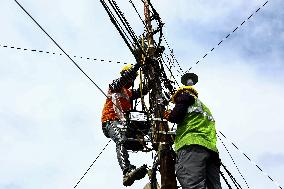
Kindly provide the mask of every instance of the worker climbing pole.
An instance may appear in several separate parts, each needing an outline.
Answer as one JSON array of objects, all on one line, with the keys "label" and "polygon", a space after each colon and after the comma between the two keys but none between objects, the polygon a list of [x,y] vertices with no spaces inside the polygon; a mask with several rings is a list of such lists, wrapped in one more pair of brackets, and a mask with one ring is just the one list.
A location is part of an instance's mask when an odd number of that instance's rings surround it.
[{"label": "worker climbing pole", "polygon": [[[164,70],[162,62],[162,55],[165,48],[161,44],[163,34],[162,30],[163,24],[157,12],[149,0],[142,1],[144,8],[144,20],[140,17],[144,26],[144,33],[138,37],[134,32],[124,15],[117,4],[114,0],[100,0],[112,22],[135,58],[137,63],[141,65],[140,72],[141,105],[144,112],[145,112],[150,129],[148,133],[140,132],[146,135],[149,134],[150,141],[152,148],[150,149],[156,151],[157,155],[156,161],[154,162],[151,179],[151,188],[157,188],[155,183],[157,168],[159,167],[161,178],[161,189],[176,189],[177,186],[174,167],[175,163],[175,156],[172,147],[173,141],[172,137],[169,133],[169,127],[166,120],[163,117],[167,100],[173,92],[173,87]],[[148,102],[144,102],[144,99],[142,95],[142,88],[148,85],[149,91],[149,95]],[[132,149],[144,151],[146,149],[137,148],[132,145]],[[146,109],[145,104],[149,105]],[[137,126],[142,124],[136,123]],[[140,136],[138,140],[142,140]],[[133,6],[135,5],[130,1]],[[138,12],[136,8],[134,9]]]}]

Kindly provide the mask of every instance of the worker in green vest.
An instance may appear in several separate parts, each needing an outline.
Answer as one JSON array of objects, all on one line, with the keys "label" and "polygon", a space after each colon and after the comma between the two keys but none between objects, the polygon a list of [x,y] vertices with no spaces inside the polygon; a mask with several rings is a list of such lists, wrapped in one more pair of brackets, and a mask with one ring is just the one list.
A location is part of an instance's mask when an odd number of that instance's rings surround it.
[{"label": "worker in green vest", "polygon": [[198,82],[198,76],[193,73],[187,73],[182,76],[181,81],[184,86],[178,89],[171,99],[175,106],[172,110],[165,113],[165,118],[169,121],[177,124],[175,143],[175,149],[177,154],[176,163],[176,172],[177,178],[183,189],[221,189],[220,176],[220,161],[218,151],[216,145],[216,139],[215,121],[210,111],[198,98],[198,93],[192,86]]}]

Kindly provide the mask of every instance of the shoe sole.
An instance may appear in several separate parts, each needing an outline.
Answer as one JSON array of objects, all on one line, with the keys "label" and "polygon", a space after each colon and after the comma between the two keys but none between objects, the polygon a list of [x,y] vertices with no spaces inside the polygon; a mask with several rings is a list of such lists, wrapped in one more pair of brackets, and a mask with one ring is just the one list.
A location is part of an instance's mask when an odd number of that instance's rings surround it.
[{"label": "shoe sole", "polygon": [[133,180],[139,180],[143,178],[144,178],[147,173],[147,169],[144,167],[142,168],[137,170],[137,171],[133,176],[133,178],[136,178]]},{"label": "shoe sole", "polygon": [[136,169],[138,170],[134,172],[132,177],[128,180],[123,183],[124,186],[131,186],[134,182],[135,180],[139,180],[143,178],[144,178],[147,173],[147,171],[146,167],[142,167],[138,169]]}]

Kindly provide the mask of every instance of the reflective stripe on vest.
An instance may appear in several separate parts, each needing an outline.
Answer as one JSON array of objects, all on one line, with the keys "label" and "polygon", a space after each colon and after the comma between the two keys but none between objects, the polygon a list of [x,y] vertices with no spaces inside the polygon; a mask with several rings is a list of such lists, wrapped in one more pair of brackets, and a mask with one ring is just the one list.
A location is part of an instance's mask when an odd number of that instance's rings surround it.
[{"label": "reflective stripe on vest", "polygon": [[196,112],[194,113],[199,113],[203,115],[205,117],[210,121],[214,121],[213,122],[215,121],[212,115],[210,115],[205,111],[203,109],[201,101],[198,99],[196,99],[196,103],[192,106],[189,107],[187,112],[189,113]]}]

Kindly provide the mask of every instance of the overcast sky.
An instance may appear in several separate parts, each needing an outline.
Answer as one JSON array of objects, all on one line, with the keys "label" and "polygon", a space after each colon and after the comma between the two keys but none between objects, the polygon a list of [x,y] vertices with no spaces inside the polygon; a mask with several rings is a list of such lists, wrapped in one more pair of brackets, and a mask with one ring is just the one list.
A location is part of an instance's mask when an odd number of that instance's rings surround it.
[{"label": "overcast sky", "polygon": [[[164,35],[173,49],[182,68],[186,70],[193,66],[192,71],[199,75],[199,82],[196,87],[200,94],[200,98],[211,110],[216,120],[217,129],[223,133],[275,180],[284,185],[284,136],[284,121],[283,117],[284,95],[284,63],[284,2],[280,0],[271,0],[264,6],[265,0],[222,0],[216,1],[202,0],[152,1],[165,24]],[[0,181],[0,189],[66,189],[74,186],[109,140],[102,134],[100,119],[105,97],[62,53],[16,4],[13,0],[0,0],[0,58]],[[109,82],[119,76],[119,71],[122,65],[108,60],[134,63],[134,59],[107,16],[99,1],[89,0],[72,1],[64,0],[18,0],[63,48],[72,56],[76,56],[75,60],[106,93]],[[112,141],[79,185],[79,189],[104,188],[109,189],[122,188],[122,174],[117,162],[114,143]],[[227,141],[221,137],[250,187],[260,189],[277,188],[276,183],[271,181]],[[142,31],[138,16],[127,1],[118,1],[137,34]],[[246,187],[225,149],[219,141],[220,157],[244,188]],[[138,166],[146,162],[151,165],[151,153],[142,156],[138,154],[131,154],[131,160]],[[146,178],[127,188],[142,188],[147,182]],[[142,14],[143,8],[139,0],[133,0]],[[88,60],[87,58],[105,60],[101,61]],[[246,19],[253,13],[255,14],[248,20]],[[236,26],[240,27],[233,33]],[[241,27],[242,21],[246,21]],[[230,37],[224,38],[231,33]],[[221,45],[217,45],[222,40]],[[202,58],[207,53],[206,57]]]}]

